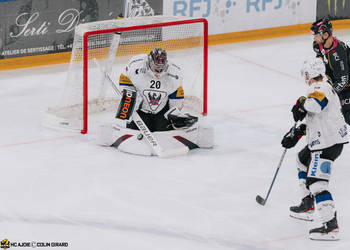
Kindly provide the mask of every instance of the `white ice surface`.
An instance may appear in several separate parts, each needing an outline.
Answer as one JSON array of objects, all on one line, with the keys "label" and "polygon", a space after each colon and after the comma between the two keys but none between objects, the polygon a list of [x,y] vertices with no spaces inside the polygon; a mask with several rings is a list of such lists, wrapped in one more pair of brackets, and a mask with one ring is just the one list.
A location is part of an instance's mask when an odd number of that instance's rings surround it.
[{"label": "white ice surface", "polygon": [[[97,146],[90,137],[46,129],[40,125],[41,112],[56,101],[64,82],[68,64],[7,71],[0,71],[0,177],[0,240],[7,238],[12,242],[49,241],[68,241],[69,249],[80,250],[92,249],[117,250],[189,250],[224,249],[251,250],[260,249],[317,250],[350,249],[350,206],[349,193],[350,163],[349,146],[345,147],[342,156],[335,162],[330,188],[337,206],[341,238],[339,242],[322,242],[310,241],[307,237],[308,230],[315,224],[289,218],[289,206],[299,202],[299,198],[295,154],[305,145],[303,140],[294,148],[288,151],[267,204],[263,207],[255,202],[256,194],[265,197],[283,150],[280,143],[282,137],[293,124],[290,109],[297,98],[305,93],[306,87],[300,76],[300,66],[304,58],[313,56],[310,35],[290,37],[209,47],[209,114],[206,121],[216,127],[216,146],[211,150],[194,150],[188,155],[170,159],[135,156],[118,152],[114,149]],[[350,44],[350,30],[336,32],[340,38]]]}]

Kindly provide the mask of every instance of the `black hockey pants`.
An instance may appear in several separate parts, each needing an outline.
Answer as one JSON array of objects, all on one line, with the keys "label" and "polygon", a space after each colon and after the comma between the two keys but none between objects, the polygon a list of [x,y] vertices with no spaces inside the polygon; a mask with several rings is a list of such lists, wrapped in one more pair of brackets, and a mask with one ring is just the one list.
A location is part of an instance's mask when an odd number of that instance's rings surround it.
[{"label": "black hockey pants", "polygon": [[341,93],[339,93],[340,102],[341,100],[342,111],[344,118],[347,124],[350,125],[350,87],[346,87]]}]

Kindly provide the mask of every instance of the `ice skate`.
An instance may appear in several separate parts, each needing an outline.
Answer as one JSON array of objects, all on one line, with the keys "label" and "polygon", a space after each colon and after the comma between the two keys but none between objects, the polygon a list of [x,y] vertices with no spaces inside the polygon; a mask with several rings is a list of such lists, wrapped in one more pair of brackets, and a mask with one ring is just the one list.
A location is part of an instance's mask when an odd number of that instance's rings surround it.
[{"label": "ice skate", "polygon": [[309,238],[313,240],[317,240],[332,241],[339,240],[339,230],[336,215],[335,216],[332,220],[331,220],[325,223],[324,224],[322,227],[311,229],[309,232]]},{"label": "ice skate", "polygon": [[309,221],[313,221],[314,205],[314,199],[311,195],[307,195],[309,196],[304,197],[301,202],[300,205],[290,207],[290,216],[294,218]]}]

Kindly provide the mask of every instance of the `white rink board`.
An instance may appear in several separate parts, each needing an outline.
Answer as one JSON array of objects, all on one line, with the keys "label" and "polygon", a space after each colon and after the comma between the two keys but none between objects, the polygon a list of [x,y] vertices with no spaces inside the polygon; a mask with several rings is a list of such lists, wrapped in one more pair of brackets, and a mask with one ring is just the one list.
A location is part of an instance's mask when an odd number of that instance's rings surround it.
[{"label": "white rink board", "polygon": [[168,0],[164,2],[163,13],[167,16],[183,16],[200,18],[205,17],[209,23],[209,34],[216,34],[236,32],[241,31],[292,25],[314,22],[316,17],[316,1],[314,0],[265,0],[178,0]]}]

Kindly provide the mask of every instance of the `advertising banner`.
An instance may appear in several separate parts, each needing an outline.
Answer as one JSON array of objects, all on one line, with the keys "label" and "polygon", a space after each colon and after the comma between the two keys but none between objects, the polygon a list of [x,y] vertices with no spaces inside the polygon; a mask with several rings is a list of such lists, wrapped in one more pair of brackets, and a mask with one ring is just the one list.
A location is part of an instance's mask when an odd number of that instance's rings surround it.
[{"label": "advertising banner", "polygon": [[212,0],[173,0],[164,2],[164,15],[196,17],[205,17],[209,22],[209,34],[213,34],[228,33],[240,31],[268,28],[314,22],[316,14],[316,1],[312,0],[303,1],[299,0]]},{"label": "advertising banner", "polygon": [[328,16],[333,20],[338,19],[346,19],[350,18],[350,0],[318,0],[317,3],[317,15],[316,13],[317,19],[319,19]]},{"label": "advertising banner", "polygon": [[0,0],[0,59],[61,52],[71,50],[74,34],[74,29],[77,24],[87,22],[112,19],[122,16],[161,15],[163,8],[163,0],[58,0]]}]

